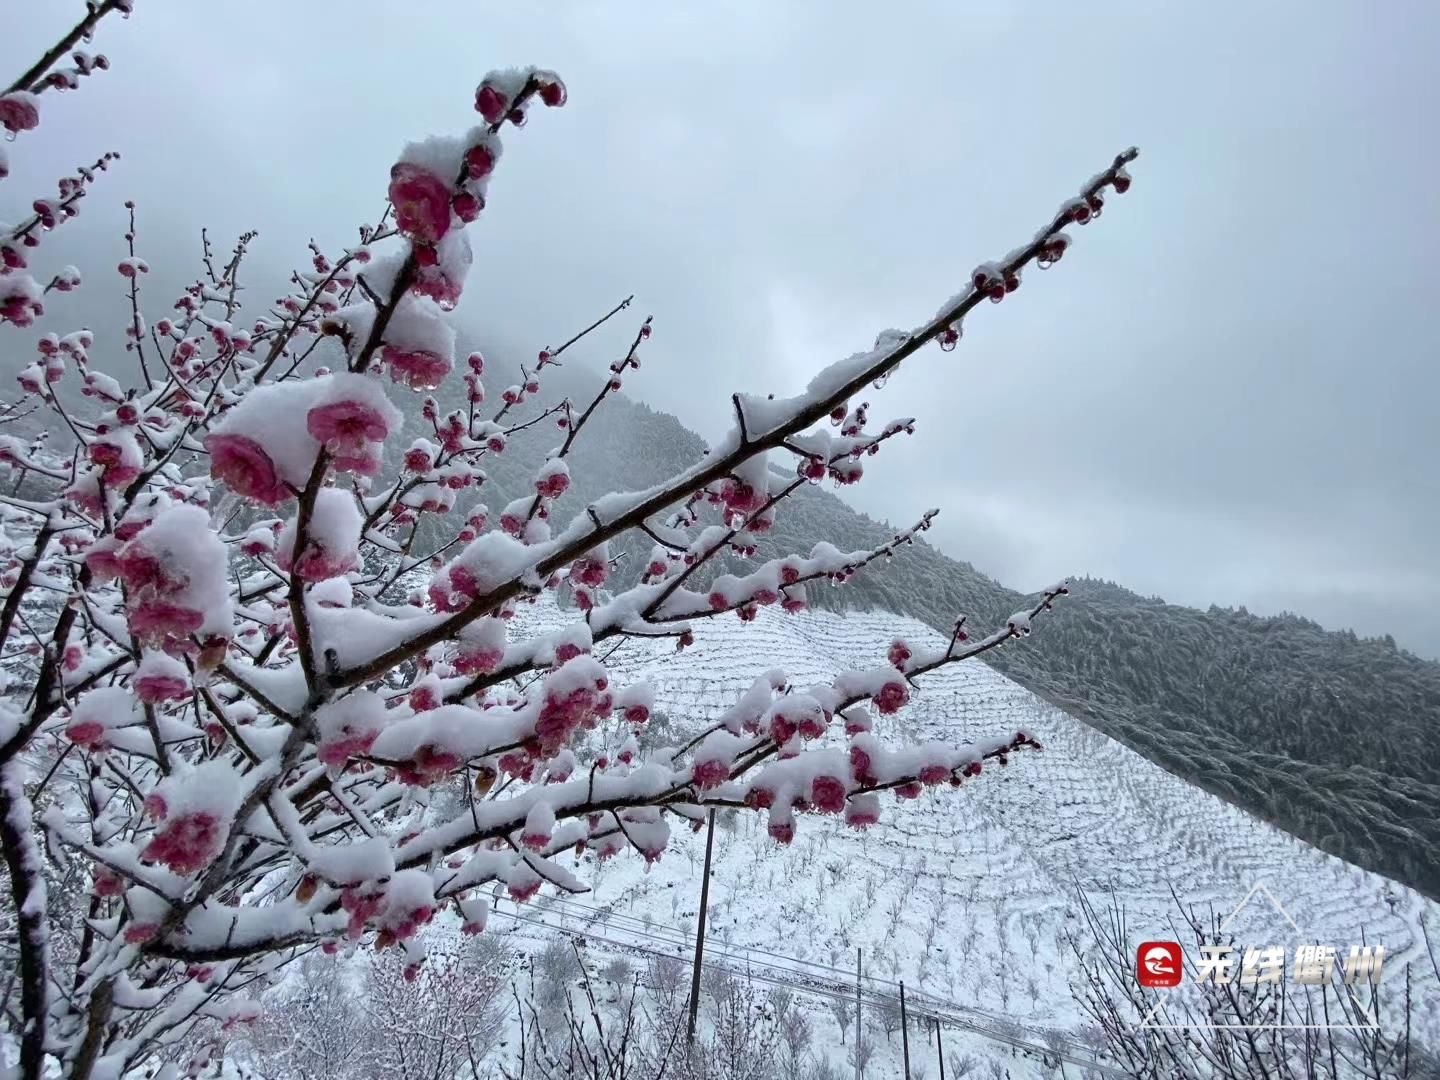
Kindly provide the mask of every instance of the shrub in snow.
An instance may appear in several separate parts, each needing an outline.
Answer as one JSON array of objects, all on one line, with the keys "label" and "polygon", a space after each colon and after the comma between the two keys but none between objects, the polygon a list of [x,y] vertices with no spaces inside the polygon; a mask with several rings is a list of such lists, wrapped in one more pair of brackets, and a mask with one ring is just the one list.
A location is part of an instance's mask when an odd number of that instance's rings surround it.
[{"label": "shrub in snow", "polygon": [[[1127,150],[1017,249],[982,267],[932,320],[820,371],[798,397],[735,394],[733,430],[700,462],[652,490],[604,495],[569,522],[554,517],[590,419],[634,367],[653,327],[647,317],[593,401],[536,406],[548,364],[629,307],[628,299],[561,348],[544,348],[483,416],[485,359],[473,353],[455,375],[455,334],[445,320],[470,270],[469,226],[482,222],[503,139],[537,107],[564,104],[564,86],[552,72],[526,67],[487,75],[476,90],[477,127],[408,145],[374,188],[391,206],[353,247],[329,253],[310,243],[310,266],[272,306],[245,312],[239,278],[251,233],[148,324],[133,207],[120,274],[131,315],[121,343],[137,376],[129,384],[98,369],[103,342],[88,331],[36,333],[48,294],[81,286],[74,267],[34,277],[49,231],[71,219],[115,154],[80,169],[0,236],[0,325],[38,358],[20,373],[18,393],[56,416],[56,440],[0,437],[0,463],[24,483],[3,500],[3,655],[27,677],[0,701],[0,820],[17,924],[20,1077],[38,1079],[52,1054],[65,1076],[111,1076],[179,1054],[174,1048],[257,1020],[239,991],[311,947],[399,949],[401,978],[422,985],[426,927],[442,912],[482,932],[491,888],[523,901],[541,890],[584,891],[583,868],[632,847],[647,862],[664,856],[673,821],[697,827],[711,807],[764,810],[769,834],[782,844],[816,814],[864,829],[883,819],[881,792],[912,798],[926,786],[955,785],[1034,742],[1025,734],[964,747],[895,745],[882,719],[906,707],[916,679],[1023,635],[1064,584],[993,632],[929,651],[898,640],[869,667],[805,687],[772,670],[677,749],[646,738],[657,704],[649,685],[617,685],[598,646],[630,637],[670,639],[682,650],[714,618],[753,619],[762,606],[801,611],[809,584],[839,584],[913,541],[934,512],[875,549],[844,552],[827,543],[698,585],[700,571],[720,555],[748,555],[801,484],[859,480],[861,461],[914,429],[906,417],[874,428],[859,396],[931,343],[954,346],[963,320],[982,300],[1004,300],[1029,264],[1052,265],[1069,247],[1064,228],[1095,218],[1105,189],[1127,187]],[[526,494],[491,516],[473,494],[514,430],[543,420],[561,433]],[[0,98],[0,122],[25,145],[48,109],[47,89],[70,85],[99,61],[53,70],[58,49]],[[92,887],[59,930],[67,947],[52,951],[46,876],[62,864],[88,873]],[[571,627],[535,637],[513,632],[512,615],[550,593],[571,597]],[[646,559],[639,585],[615,589],[610,569],[625,555]],[[68,47],[129,0],[104,0],[61,43]],[[418,548],[421,522],[446,521],[450,539],[435,551]],[[428,437],[397,445],[405,411],[424,419]],[[628,554],[614,545],[638,528],[648,550]],[[458,410],[412,392],[443,387]]]}]

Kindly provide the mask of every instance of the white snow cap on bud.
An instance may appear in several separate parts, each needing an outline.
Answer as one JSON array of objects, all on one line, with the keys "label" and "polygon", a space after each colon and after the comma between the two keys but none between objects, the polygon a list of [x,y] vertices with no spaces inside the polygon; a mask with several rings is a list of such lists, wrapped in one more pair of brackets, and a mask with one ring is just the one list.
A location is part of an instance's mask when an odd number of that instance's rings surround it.
[{"label": "white snow cap on bud", "polygon": [[273,552],[275,548],[275,533],[268,523],[259,523],[249,529],[241,541],[241,549],[247,554],[256,556]]},{"label": "white snow cap on bud", "polygon": [[427,298],[407,294],[398,304],[385,331],[385,344],[409,351],[424,351],[441,356],[453,362],[456,335],[454,329],[443,319],[439,306]]},{"label": "white snow cap on bud", "polygon": [[103,748],[106,744],[109,731],[138,723],[140,719],[133,694],[126,687],[106,686],[93,689],[81,696],[65,729],[66,737],[79,745],[96,749]]},{"label": "white snow cap on bud", "polygon": [[570,483],[570,471],[565,461],[560,458],[553,458],[543,464],[537,474],[534,485],[536,492],[545,498],[557,498],[565,493]]},{"label": "white snow cap on bud", "polygon": [[508,638],[508,628],[506,622],[498,617],[487,616],[475,620],[461,629],[456,640],[456,657],[454,663],[457,671],[466,675],[487,672],[499,666],[504,656]]},{"label": "white snow cap on bud", "polygon": [[464,154],[469,144],[463,137],[431,135],[424,139],[406,144],[397,159],[397,163],[412,165],[448,182],[453,181],[460,173],[464,160]]},{"label": "white snow cap on bud", "polygon": [[691,780],[698,788],[705,789],[716,787],[729,780],[730,770],[735,758],[750,742],[727,731],[715,731],[708,734],[695,751],[692,763]]},{"label": "white snow cap on bud", "polygon": [[141,701],[152,704],[170,700],[182,700],[190,696],[190,682],[189,671],[181,661],[165,653],[153,650],[146,650],[136,670],[132,685]]},{"label": "white snow cap on bud", "polygon": [[352,495],[338,488],[322,488],[317,492],[308,525],[305,550],[295,553],[298,518],[288,520],[278,540],[278,555],[282,568],[292,569],[295,574],[305,580],[318,581],[343,575],[360,566],[358,548],[363,520]]},{"label": "white snow cap on bud", "polygon": [[457,901],[463,922],[461,931],[468,934],[477,934],[483,931],[487,923],[491,908],[490,902],[485,897],[461,897]]},{"label": "white snow cap on bud", "polygon": [[879,796],[872,792],[851,795],[847,801],[845,812],[846,822],[854,827],[862,829],[879,821],[881,806]]},{"label": "white snow cap on bud", "polygon": [[309,588],[308,597],[312,602],[328,608],[349,608],[353,605],[354,593],[352,585],[343,577],[334,577],[316,583]]},{"label": "white snow cap on bud", "polygon": [[343,766],[350,756],[367,752],[386,723],[388,714],[384,701],[377,693],[367,690],[358,690],[348,695],[327,703],[316,710],[314,718],[319,739],[316,758],[333,769]]},{"label": "white snow cap on bud", "polygon": [[505,873],[504,878],[510,897],[520,903],[529,899],[539,890],[542,880],[539,874],[523,859],[517,859]]},{"label": "white snow cap on bud", "polygon": [[759,677],[720,718],[720,722],[731,734],[738,734],[748,726],[754,726],[769,708],[775,692],[785,686],[788,677],[779,669],[772,669]]},{"label": "white snow cap on bud", "polygon": [[[204,510],[192,505],[177,505],[164,510],[127,546],[127,550],[137,548],[158,563],[165,578],[160,608],[183,608],[198,614],[198,624],[192,631],[201,636],[212,635],[229,636],[233,626],[233,610],[229,592],[227,552]],[[150,603],[146,596],[131,594],[131,631],[143,637],[152,622],[163,621],[163,612],[149,612]]]},{"label": "white snow cap on bud", "polygon": [[316,848],[309,856],[309,866],[312,872],[334,885],[347,886],[386,879],[395,872],[394,856],[388,840],[383,837],[374,837],[346,844]]},{"label": "white snow cap on bud", "polygon": [[556,824],[554,811],[550,804],[542,800],[534,805],[527,816],[521,837],[522,845],[540,852],[550,843]]},{"label": "white snow cap on bud", "polygon": [[[615,700],[616,708],[621,711],[625,719],[635,721],[646,719],[654,706],[655,690],[654,685],[646,681],[628,685],[617,693]],[[632,717],[631,712],[637,714]]]}]

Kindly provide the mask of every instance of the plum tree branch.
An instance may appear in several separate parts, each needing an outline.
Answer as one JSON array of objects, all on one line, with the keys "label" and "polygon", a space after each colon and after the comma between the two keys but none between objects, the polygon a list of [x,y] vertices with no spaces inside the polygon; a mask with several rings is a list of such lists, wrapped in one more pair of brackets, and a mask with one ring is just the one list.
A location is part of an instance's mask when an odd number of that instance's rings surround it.
[{"label": "plum tree branch", "polygon": [[[841,373],[831,386],[792,407],[788,416],[761,432],[752,432],[749,444],[737,444],[726,453],[714,455],[649,492],[638,493],[627,509],[603,521],[598,513],[589,519],[581,518],[556,541],[541,548],[531,571],[542,580],[595,546],[636,526],[682,499],[689,492],[731,475],[739,464],[758,453],[784,445],[785,441],[828,415],[839,404],[894,370],[899,364],[972,311],[987,295],[971,284],[936,317],[891,348],[867,355],[852,374]],[[462,611],[363,662],[327,676],[332,690],[362,684],[436,643],[453,638],[463,627],[527,592],[526,575],[517,574],[477,597]],[[1064,211],[1002,263],[1004,273],[1015,274],[1039,256],[1048,241],[1074,219]],[[1110,167],[1099,174],[1083,191],[1091,197],[1114,182],[1116,175],[1139,154],[1133,147],[1117,155]]]},{"label": "plum tree branch", "polygon": [[42,81],[46,74],[56,61],[80,41],[89,37],[100,20],[113,11],[128,9],[129,3],[124,0],[104,0],[94,5],[87,4],[87,13],[65,34],[7,88],[6,93],[14,93],[20,91],[41,92],[45,87]]}]

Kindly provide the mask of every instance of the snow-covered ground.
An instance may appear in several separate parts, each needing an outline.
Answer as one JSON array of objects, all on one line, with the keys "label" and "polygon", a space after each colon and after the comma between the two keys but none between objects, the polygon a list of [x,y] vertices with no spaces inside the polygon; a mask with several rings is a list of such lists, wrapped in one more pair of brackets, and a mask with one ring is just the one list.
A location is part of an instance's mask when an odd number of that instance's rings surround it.
[{"label": "snow-covered ground", "polygon": [[[840,997],[853,1006],[856,951],[863,953],[865,1009],[878,1012],[903,979],[912,1010],[942,1019],[945,1051],[1003,1065],[1014,1079],[1061,1076],[1039,1053],[1062,1054],[1072,1066],[1094,1060],[1079,1034],[1084,1021],[1070,994],[1074,963],[1064,936],[1080,927],[1077,887],[1103,908],[1112,890],[1125,909],[1132,941],[1174,938],[1172,889],[1186,903],[1227,916],[1257,884],[1264,884],[1304,932],[1303,939],[1257,894],[1233,926],[1248,943],[1291,945],[1306,939],[1345,947],[1362,939],[1387,947],[1384,983],[1400,984],[1404,963],[1413,963],[1416,1031],[1432,1046],[1440,1042],[1440,992],[1424,950],[1419,921],[1440,929],[1440,907],[1401,885],[1327,855],[1207,794],[1046,703],[976,660],[927,675],[900,715],[879,720],[879,736],[959,743],[1026,729],[1044,744],[1043,753],[1021,752],[957,790],[941,787],[909,802],[885,797],[880,824],[861,834],[828,816],[801,815],[792,845],[782,848],[767,837],[763,817],[738,811],[716,829],[706,962],[750,976],[758,993],[780,984],[795,990],[833,1064],[849,1076],[841,1032],[829,1006]],[[618,686],[646,678],[657,686],[657,709],[682,726],[700,726],[726,707],[763,671],[779,666],[798,687],[880,662],[895,635],[924,646],[944,644],[925,624],[884,613],[786,615],[764,608],[752,624],[725,617],[698,622],[695,644],[677,656],[670,642],[628,641],[606,661]],[[617,954],[639,963],[656,954],[691,960],[705,838],[679,829],[658,864],[625,853],[580,874],[594,890],[578,897],[543,894],[523,906],[501,899],[487,929],[522,953],[534,953],[562,932],[579,941],[597,973]],[[878,1045],[866,1077],[900,1076],[901,1036],[871,1032]],[[549,604],[520,608],[511,635],[543,629],[561,619]],[[912,1077],[937,1077],[934,1044],[912,1035]],[[442,939],[458,929],[446,915],[430,931]]]},{"label": "snow-covered ground", "polygon": [[[1112,889],[1125,908],[1133,941],[1173,938],[1174,892],[1188,904],[1226,916],[1262,883],[1304,932],[1301,938],[1258,892],[1231,926],[1246,943],[1293,945],[1307,940],[1347,947],[1362,940],[1386,946],[1385,982],[1400,983],[1402,966],[1412,959],[1418,1028],[1433,1043],[1440,1030],[1440,999],[1418,926],[1440,927],[1440,910],[1411,889],[1330,856],[1200,790],[1049,705],[981,663],[972,661],[927,675],[909,707],[891,721],[897,734],[959,742],[1025,729],[1037,733],[1045,752],[1020,754],[957,791],[942,787],[910,803],[886,798],[881,824],[862,834],[820,815],[800,817],[792,846],[778,847],[765,834],[763,819],[741,812],[732,828],[717,829],[709,920],[709,954],[716,962],[824,990],[853,986],[856,949],[863,951],[867,993],[892,993],[901,979],[913,1003],[997,1035],[1041,1043],[1073,1031],[1083,1022],[1069,993],[1073,962],[1062,936],[1081,921],[1074,894],[1080,887],[1101,907]],[[657,706],[685,723],[707,721],[768,668],[781,667],[799,687],[881,659],[892,637],[944,645],[924,624],[883,613],[784,615],[766,608],[751,625],[724,618],[704,621],[693,647],[677,657],[669,643],[630,642],[606,662],[621,684],[643,676],[657,684]],[[585,935],[590,949],[645,949],[689,957],[698,906],[703,837],[685,834],[648,870],[637,857],[619,857],[599,868],[593,893],[567,901],[500,902],[493,928],[531,937],[537,921]],[[521,612],[520,621],[554,618],[543,607]],[[817,1024],[832,1023],[817,996]],[[898,1035],[878,1053],[900,1053]]]}]

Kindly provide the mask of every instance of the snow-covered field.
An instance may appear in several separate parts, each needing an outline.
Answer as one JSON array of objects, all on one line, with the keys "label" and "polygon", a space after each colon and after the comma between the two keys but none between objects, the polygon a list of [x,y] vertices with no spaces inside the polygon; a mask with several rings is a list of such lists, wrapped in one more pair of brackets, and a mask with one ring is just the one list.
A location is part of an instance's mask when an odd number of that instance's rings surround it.
[{"label": "snow-covered field", "polygon": [[[788,848],[768,839],[763,816],[740,812],[722,817],[716,832],[706,962],[751,977],[757,994],[780,985],[794,990],[833,1066],[850,1075],[832,1002],[854,1003],[856,950],[864,956],[863,1006],[874,1016],[903,980],[912,1010],[942,1019],[945,1052],[1003,1066],[1013,1079],[1056,1076],[1055,1053],[1065,1056],[1071,1076],[1092,1075],[1074,1066],[1094,1061],[1070,987],[1075,965],[1064,936],[1081,925],[1077,888],[1103,908],[1112,892],[1125,908],[1132,941],[1174,938],[1172,889],[1186,903],[1227,916],[1258,883],[1266,886],[1305,934],[1300,939],[1262,895],[1253,899],[1233,925],[1245,942],[1291,945],[1306,939],[1345,947],[1362,939],[1386,946],[1385,982],[1398,987],[1411,960],[1417,1033],[1432,1046],[1440,1042],[1440,992],[1425,952],[1419,922],[1440,929],[1440,907],[1404,886],[1337,860],[1195,788],[1046,703],[976,660],[926,675],[908,706],[876,727],[881,738],[959,742],[1025,729],[1040,738],[1044,752],[1021,752],[955,791],[943,786],[908,802],[885,797],[880,824],[861,834],[829,816],[801,815]],[[726,616],[697,623],[696,643],[678,656],[670,642],[628,641],[606,660],[618,686],[646,678],[657,686],[657,708],[680,726],[697,727],[711,719],[768,668],[782,668],[797,688],[882,661],[892,637],[923,646],[944,644],[930,627],[886,613],[784,615],[764,608],[750,625]],[[577,941],[597,974],[617,955],[641,965],[656,954],[691,960],[705,838],[678,829],[661,861],[649,866],[625,853],[585,872],[594,891],[570,898],[546,891],[523,906],[501,898],[486,930],[522,953],[535,953],[561,933]],[[871,1029],[878,1046],[866,1077],[900,1076],[901,1040]],[[540,631],[561,618],[550,605],[520,608],[511,634]],[[918,1033],[912,1036],[912,1077],[937,1077],[934,1045]],[[447,914],[429,931],[439,940],[457,932]],[[451,947],[435,939],[432,953]]]},{"label": "snow-covered field", "polygon": [[[1301,939],[1259,893],[1231,925],[1246,943],[1294,945],[1306,939],[1346,948],[1363,940],[1386,947],[1385,982],[1400,985],[1403,965],[1412,959],[1418,1028],[1433,1043],[1440,1030],[1440,999],[1418,925],[1440,928],[1440,910],[1409,888],[1349,865],[1235,809],[1061,712],[974,660],[929,675],[897,721],[906,735],[960,742],[1023,728],[1037,733],[1045,752],[1020,754],[957,791],[941,788],[910,803],[886,798],[880,825],[862,834],[820,815],[797,818],[796,840],[788,849],[770,842],[759,817],[740,813],[733,827],[717,829],[709,919],[710,955],[715,961],[782,981],[853,988],[856,949],[863,951],[868,993],[893,993],[902,978],[912,1002],[998,1035],[1013,1035],[1004,1018],[1024,1029],[1023,1040],[1040,1044],[1083,1023],[1068,988],[1073,964],[1062,934],[1080,925],[1074,890],[1084,888],[1101,907],[1112,889],[1125,908],[1133,941],[1172,938],[1173,890],[1185,903],[1226,916],[1261,882],[1305,933]],[[644,676],[657,684],[657,705],[677,719],[697,723],[712,717],[767,668],[780,667],[801,687],[841,669],[876,663],[896,633],[914,642],[944,644],[928,626],[884,613],[782,615],[767,608],[747,627],[727,618],[704,621],[693,647],[677,658],[668,643],[629,642],[607,662],[621,683]],[[688,957],[698,906],[703,837],[686,834],[648,871],[639,858],[619,857],[600,869],[593,893],[562,903],[542,898],[522,908],[502,900],[491,927],[530,938],[538,928],[508,913],[586,935],[588,949],[646,949]],[[899,1054],[899,1036],[881,1043],[879,1055]],[[816,997],[817,1024],[831,1024],[823,998]],[[553,619],[540,607],[516,619]],[[1029,1066],[1017,1059],[1011,1073],[1024,1076]]]}]

